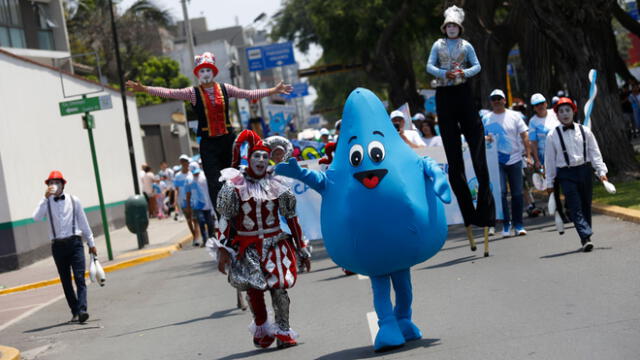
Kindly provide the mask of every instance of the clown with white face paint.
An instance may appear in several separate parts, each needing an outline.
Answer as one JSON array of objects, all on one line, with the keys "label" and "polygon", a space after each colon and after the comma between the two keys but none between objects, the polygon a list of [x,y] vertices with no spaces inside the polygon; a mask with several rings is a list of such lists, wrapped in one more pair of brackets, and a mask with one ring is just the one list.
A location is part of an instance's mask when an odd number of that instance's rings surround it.
[{"label": "clown with white face paint", "polygon": [[[486,161],[483,125],[476,113],[472,95],[466,80],[480,73],[481,67],[473,46],[461,37],[464,33],[463,23],[465,14],[463,9],[452,5],[444,13],[445,19],[440,29],[444,36],[433,44],[426,67],[427,72],[435,77],[436,91],[436,105],[438,112],[440,133],[449,166],[449,179],[458,202],[472,250],[476,250],[471,228],[471,224],[485,228],[485,256],[488,256],[488,228],[495,226],[495,207],[489,184],[489,175]],[[478,183],[477,206],[474,206],[474,200],[469,189],[465,171],[462,152],[461,135],[463,135],[468,145]]]},{"label": "clown with white face paint", "polygon": [[597,141],[589,128],[573,122],[577,108],[571,99],[562,96],[553,107],[561,124],[550,131],[546,139],[545,152],[545,162],[547,193],[552,194],[554,181],[557,179],[564,194],[571,218],[579,235],[583,251],[588,252],[594,248],[591,239],[593,234],[591,216],[592,184],[592,167],[595,171],[597,176],[603,183],[607,181],[607,168],[602,158]]},{"label": "clown with white face paint", "polygon": [[127,80],[127,86],[134,91],[144,92],[151,95],[192,102],[191,103],[198,117],[198,124],[197,135],[201,137],[200,148],[203,169],[208,181],[209,191],[214,207],[218,193],[222,185],[217,179],[221,170],[230,166],[232,157],[231,150],[235,136],[230,120],[229,111],[229,98],[243,98],[254,100],[276,94],[288,94],[293,90],[292,86],[281,82],[274,87],[269,89],[249,90],[241,89],[229,84],[216,83],[215,78],[219,72],[214,54],[206,52],[195,57],[193,74],[198,78],[199,86],[190,87],[181,89],[171,89],[160,87],[146,86],[138,82]]},{"label": "clown with white face paint", "polygon": [[[271,149],[265,145],[257,134],[250,130],[244,130],[235,141],[233,148],[233,167],[222,170],[220,180],[225,182],[218,195],[217,210],[221,215],[219,227],[219,238],[211,245],[211,250],[217,252],[219,271],[228,275],[230,284],[241,291],[246,291],[254,320],[250,327],[255,347],[267,348],[277,339],[278,348],[296,346],[297,333],[289,327],[289,299],[287,289],[293,287],[297,278],[297,253],[306,267],[310,268],[310,261],[296,213],[296,198],[290,190],[289,180],[268,171]],[[267,289],[271,294],[274,310],[275,325],[268,321],[264,293]],[[248,167],[239,167],[241,145],[248,143]],[[291,230],[291,236],[282,232],[280,224],[281,215]],[[237,231],[232,235],[231,228]],[[287,241],[291,237],[294,241]]]}]

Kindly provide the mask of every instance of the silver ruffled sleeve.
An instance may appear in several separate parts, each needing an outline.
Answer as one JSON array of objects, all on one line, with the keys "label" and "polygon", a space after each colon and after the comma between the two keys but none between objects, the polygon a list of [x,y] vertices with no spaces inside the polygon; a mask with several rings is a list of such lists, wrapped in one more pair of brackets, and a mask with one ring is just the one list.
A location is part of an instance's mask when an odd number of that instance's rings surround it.
[{"label": "silver ruffled sleeve", "polygon": [[279,196],[278,200],[279,202],[279,210],[281,215],[288,219],[296,216],[296,198],[294,194],[289,190],[287,190]]},{"label": "silver ruffled sleeve", "polygon": [[236,192],[234,187],[225,182],[222,187],[218,194],[216,211],[228,220],[233,219],[239,212],[240,200]]}]

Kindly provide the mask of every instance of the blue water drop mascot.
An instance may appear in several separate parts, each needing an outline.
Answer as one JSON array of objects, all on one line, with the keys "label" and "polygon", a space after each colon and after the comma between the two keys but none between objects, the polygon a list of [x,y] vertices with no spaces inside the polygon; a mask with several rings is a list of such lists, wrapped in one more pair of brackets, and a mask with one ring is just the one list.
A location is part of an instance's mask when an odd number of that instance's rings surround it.
[{"label": "blue water drop mascot", "polygon": [[[330,256],[339,266],[370,277],[372,286],[374,307],[378,317],[379,330],[373,347],[377,352],[398,347],[408,341],[422,338],[422,333],[411,320],[412,287],[410,277],[410,267],[429,259],[441,249],[447,235],[447,225],[443,203],[451,202],[451,192],[445,174],[432,159],[420,157],[404,143],[391,122],[381,101],[369,89],[357,88],[349,96],[344,107],[341,132],[333,161],[325,173],[301,168],[295,159],[277,165],[276,173],[300,180],[322,195],[321,226],[326,248]],[[394,308],[391,301],[391,283],[397,296]]]}]

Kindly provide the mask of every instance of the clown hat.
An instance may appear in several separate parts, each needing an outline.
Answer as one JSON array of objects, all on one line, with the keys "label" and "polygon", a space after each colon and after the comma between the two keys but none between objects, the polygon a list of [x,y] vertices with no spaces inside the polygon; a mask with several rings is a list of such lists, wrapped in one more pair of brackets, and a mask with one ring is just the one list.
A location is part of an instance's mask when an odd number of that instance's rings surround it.
[{"label": "clown hat", "polygon": [[565,97],[561,97],[553,106],[554,111],[557,113],[558,111],[559,106],[569,104],[575,114],[576,110],[577,112],[577,107],[573,101],[569,98]]},{"label": "clown hat", "polygon": [[45,184],[48,185],[50,180],[60,180],[64,183],[62,184],[66,184],[67,182],[64,178],[61,172],[57,170],[53,170],[49,175],[49,177],[45,180]]},{"label": "clown hat", "polygon": [[443,23],[440,28],[443,33],[445,32],[445,28],[447,24],[452,23],[459,26],[461,30],[460,33],[464,32],[464,28],[462,24],[464,20],[465,14],[464,10],[454,5],[445,10],[444,14],[445,18]]},{"label": "clown hat", "polygon": [[198,71],[203,68],[208,68],[212,69],[215,77],[219,72],[216,66],[216,62],[214,54],[210,52],[206,52],[202,54],[195,56],[194,61],[194,68],[193,72],[196,77],[198,76]]},{"label": "clown hat", "polygon": [[251,130],[243,130],[237,137],[234,142],[233,149],[233,154],[231,167],[236,168],[240,165],[241,156],[240,155],[240,149],[242,145],[246,142],[248,143],[248,156],[251,156],[252,153],[259,150],[269,153],[271,152],[271,149],[263,143],[263,141],[258,134]]}]

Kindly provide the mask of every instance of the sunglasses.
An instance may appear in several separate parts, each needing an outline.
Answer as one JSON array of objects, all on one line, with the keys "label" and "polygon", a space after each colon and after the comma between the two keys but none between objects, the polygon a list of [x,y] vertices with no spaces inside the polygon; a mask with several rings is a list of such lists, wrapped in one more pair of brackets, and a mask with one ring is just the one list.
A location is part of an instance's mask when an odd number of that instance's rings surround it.
[{"label": "sunglasses", "polygon": [[494,96],[490,97],[490,100],[493,101],[499,101],[503,99],[503,97],[499,96],[495,95],[497,96]]}]

